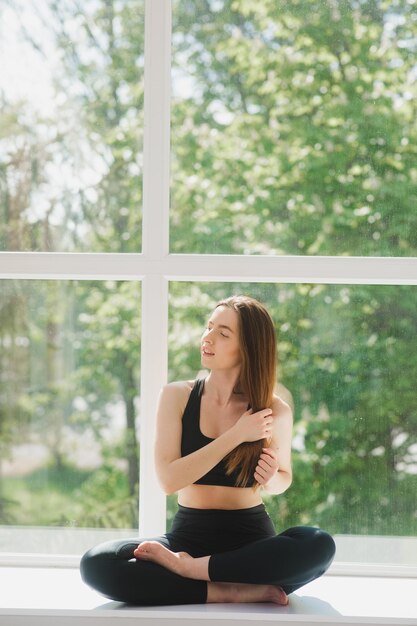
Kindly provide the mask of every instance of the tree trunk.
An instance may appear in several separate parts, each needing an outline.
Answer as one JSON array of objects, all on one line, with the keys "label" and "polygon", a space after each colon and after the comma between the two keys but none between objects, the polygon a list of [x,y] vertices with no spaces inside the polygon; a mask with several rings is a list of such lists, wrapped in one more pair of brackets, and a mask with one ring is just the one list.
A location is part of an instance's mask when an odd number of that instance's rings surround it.
[{"label": "tree trunk", "polygon": [[135,412],[134,400],[136,393],[134,376],[130,368],[127,372],[127,384],[124,390],[124,397],[126,408],[126,450],[128,465],[128,481],[129,493],[134,503],[132,511],[132,528],[136,527],[138,522],[138,506],[139,466],[139,453],[138,440],[136,431]]}]

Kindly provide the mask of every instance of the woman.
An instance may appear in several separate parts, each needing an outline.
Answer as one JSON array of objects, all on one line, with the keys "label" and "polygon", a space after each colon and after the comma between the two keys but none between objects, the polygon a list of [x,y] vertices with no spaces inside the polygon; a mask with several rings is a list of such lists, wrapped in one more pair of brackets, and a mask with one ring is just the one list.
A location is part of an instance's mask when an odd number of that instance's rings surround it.
[{"label": "woman", "polygon": [[277,535],[262,502],[261,489],[273,494],[280,494],[287,490],[292,481],[291,460],[292,413],[290,407],[274,393],[276,366],[276,341],[273,323],[266,309],[256,300],[243,296],[234,296],[219,303],[210,318],[201,340],[201,365],[211,372],[205,379],[167,384],[163,389],[159,401],[155,455],[157,475],[166,494],[178,492],[178,509],[170,533],[152,540],[123,540],[104,543],[86,553],[81,561],[81,573],[86,582],[109,598],[137,605],[151,605],[226,602],[271,602],[281,605],[288,604],[288,594],[324,573],[332,561],[335,550],[333,538],[318,528],[296,527]]}]

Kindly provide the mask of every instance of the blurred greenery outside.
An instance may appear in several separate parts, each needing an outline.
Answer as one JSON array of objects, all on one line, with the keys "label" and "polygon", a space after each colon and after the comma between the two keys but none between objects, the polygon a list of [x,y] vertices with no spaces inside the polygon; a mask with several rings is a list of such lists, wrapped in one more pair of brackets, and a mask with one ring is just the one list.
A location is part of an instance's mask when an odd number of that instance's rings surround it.
[{"label": "blurred greenery outside", "polygon": [[[171,251],[204,253],[414,256],[416,252],[416,61],[417,9],[413,1],[299,1],[291,3],[218,0],[174,2],[171,200]],[[278,530],[296,524],[317,524],[336,534],[415,535],[417,530],[416,288],[407,286],[198,283],[173,283],[170,288],[169,380],[196,378],[200,369],[198,344],[207,316],[217,300],[233,293],[247,293],[267,304],[277,327],[279,359],[278,392],[294,403],[294,483],[285,495],[265,499]],[[124,528],[137,526],[140,413],[140,283],[124,281],[5,281],[0,283],[0,524]],[[30,98],[12,98],[6,89],[0,88],[0,250],[139,252],[141,239],[143,91],[143,3],[136,0],[98,0],[81,11],[76,1],[48,2],[42,12],[33,2],[0,1],[0,16],[16,16],[21,37],[33,57],[46,60],[48,44],[57,51],[53,86],[54,106],[42,114]],[[175,495],[168,498],[168,528],[175,512]],[[25,21],[29,15],[37,26],[28,32]]]}]

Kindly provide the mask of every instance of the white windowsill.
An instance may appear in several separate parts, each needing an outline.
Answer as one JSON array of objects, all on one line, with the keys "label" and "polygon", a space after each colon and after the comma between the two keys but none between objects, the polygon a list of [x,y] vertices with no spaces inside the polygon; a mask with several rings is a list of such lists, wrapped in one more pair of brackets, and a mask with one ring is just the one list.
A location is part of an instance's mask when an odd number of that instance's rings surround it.
[{"label": "white windowsill", "polygon": [[[95,543],[119,536],[135,536],[133,531],[74,529],[52,529],[32,528],[30,536],[25,529],[1,527],[0,548],[14,549],[18,546],[27,553],[0,552],[0,625],[9,626],[85,626],[109,626],[132,623],[137,626],[236,626],[250,622],[267,625],[274,621],[281,626],[299,624],[326,624],[417,625],[417,538],[336,536],[337,554],[335,561],[325,576],[307,585],[291,596],[289,607],[276,607],[266,604],[240,605],[198,605],[167,607],[145,607],[135,608],[108,601],[82,583],[78,569],[81,552]],[[29,545],[41,546],[50,553],[38,554],[29,552]],[[70,554],[55,554],[64,547],[74,553]],[[394,559],[403,565],[392,565]]]}]

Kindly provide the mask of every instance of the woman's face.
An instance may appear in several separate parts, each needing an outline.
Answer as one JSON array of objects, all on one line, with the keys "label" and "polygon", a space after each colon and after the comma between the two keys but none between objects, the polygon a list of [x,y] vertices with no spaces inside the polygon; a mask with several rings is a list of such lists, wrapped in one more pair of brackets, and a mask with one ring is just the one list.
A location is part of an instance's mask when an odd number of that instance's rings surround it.
[{"label": "woman's face", "polygon": [[201,358],[202,366],[211,369],[230,369],[235,368],[240,364],[241,360],[239,340],[239,322],[238,315],[234,310],[224,306],[219,306],[214,311],[208,320],[207,327],[202,335],[201,346]]}]

